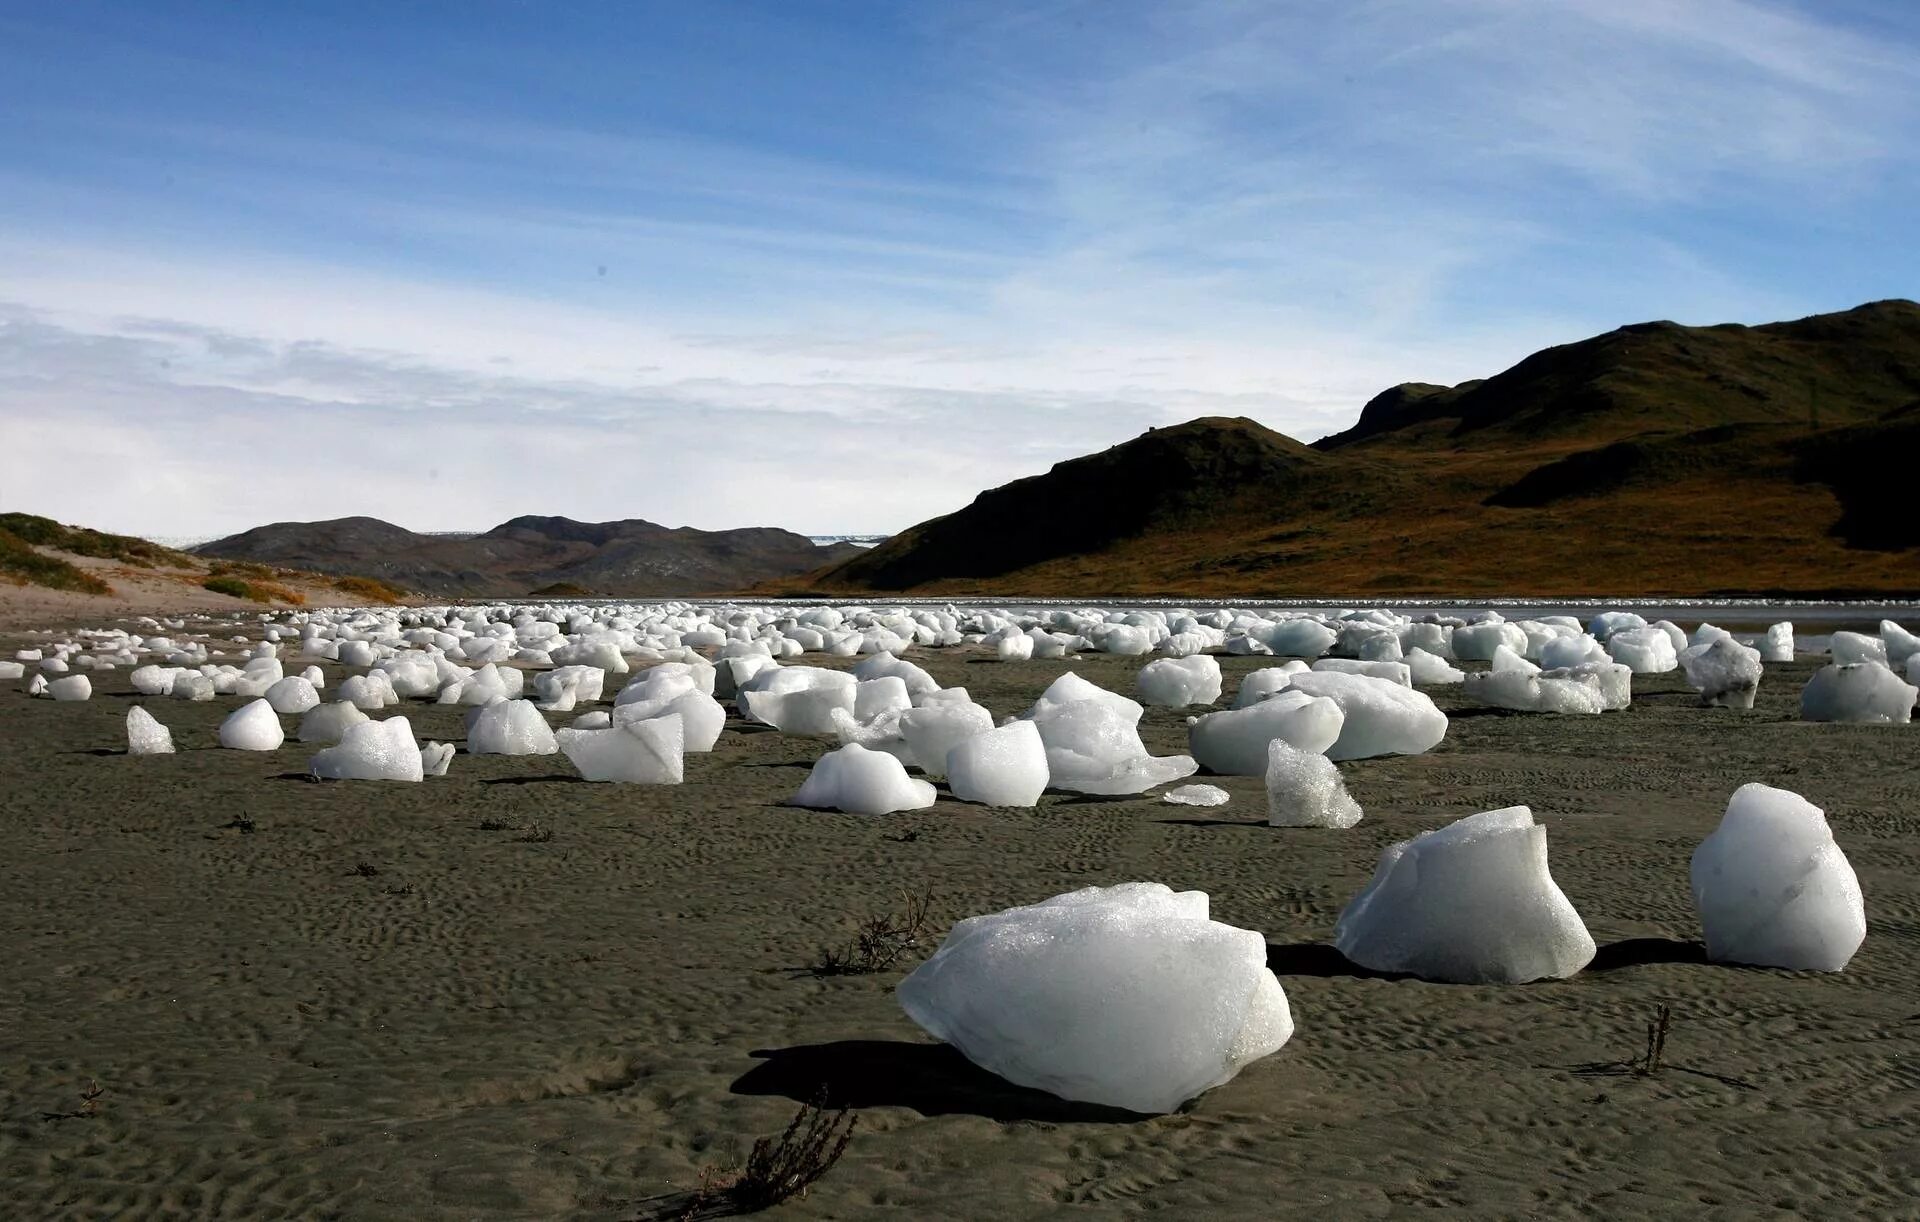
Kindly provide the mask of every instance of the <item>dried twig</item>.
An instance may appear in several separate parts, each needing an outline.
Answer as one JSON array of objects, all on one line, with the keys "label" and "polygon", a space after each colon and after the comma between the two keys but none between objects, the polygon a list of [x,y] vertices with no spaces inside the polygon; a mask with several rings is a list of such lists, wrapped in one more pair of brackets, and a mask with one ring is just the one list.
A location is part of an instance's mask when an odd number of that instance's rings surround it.
[{"label": "dried twig", "polygon": [[902,912],[884,912],[871,915],[861,924],[853,941],[842,948],[821,948],[817,962],[810,970],[817,976],[868,974],[891,969],[909,952],[919,949],[925,936],[930,892],[924,891],[918,896],[902,891]]}]

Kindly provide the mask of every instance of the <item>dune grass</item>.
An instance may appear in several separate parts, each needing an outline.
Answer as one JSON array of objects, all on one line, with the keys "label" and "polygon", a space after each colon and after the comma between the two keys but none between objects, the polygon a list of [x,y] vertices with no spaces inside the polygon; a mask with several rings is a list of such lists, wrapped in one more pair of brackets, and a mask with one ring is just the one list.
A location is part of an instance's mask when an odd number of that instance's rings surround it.
[{"label": "dune grass", "polygon": [[19,585],[30,585],[89,594],[112,594],[112,588],[104,581],[64,560],[41,553],[25,539],[5,528],[0,528],[0,577]]}]

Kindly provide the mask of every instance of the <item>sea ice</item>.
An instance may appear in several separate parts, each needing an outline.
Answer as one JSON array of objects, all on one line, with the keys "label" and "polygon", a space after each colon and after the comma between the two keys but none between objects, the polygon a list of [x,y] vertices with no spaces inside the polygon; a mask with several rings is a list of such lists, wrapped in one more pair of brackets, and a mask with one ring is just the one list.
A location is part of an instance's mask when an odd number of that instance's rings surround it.
[{"label": "sea ice", "polygon": [[1222,687],[1222,673],[1218,662],[1211,656],[1197,653],[1183,657],[1159,659],[1142,667],[1135,682],[1142,703],[1159,707],[1180,708],[1192,705],[1211,705],[1219,700]]},{"label": "sea ice", "polygon": [[1324,752],[1332,761],[1351,760],[1394,754],[1417,755],[1433,748],[1446,736],[1448,720],[1428,695],[1383,679],[1360,675],[1314,672],[1295,676],[1290,690],[1335,701],[1344,716],[1338,739]]},{"label": "sea ice", "polygon": [[1862,892],[1853,869],[1833,837],[1822,810],[1791,792],[1751,782],[1735,792],[1719,825],[1697,848],[1691,860],[1691,885],[1710,960],[1829,972],[1842,970],[1864,940],[1866,929]]},{"label": "sea ice", "polygon": [[684,727],[679,715],[668,714],[640,720],[617,722],[614,726],[600,730],[563,728],[553,736],[559,748],[587,781],[651,784],[681,784],[684,776]]},{"label": "sea ice", "polygon": [[1574,975],[1591,960],[1597,949],[1579,916],[1549,875],[1545,828],[1534,823],[1529,809],[1523,806],[1475,814],[1384,849],[1371,881],[1347,904],[1336,925],[1335,946],[1352,962],[1375,971],[1408,974],[1431,980],[1462,983],[1513,983]]},{"label": "sea ice", "polygon": [[1222,711],[1188,719],[1190,754],[1203,767],[1217,775],[1264,776],[1267,764],[1268,744],[1277,737],[1302,750],[1325,752],[1340,738],[1345,717],[1338,702],[1290,689],[1243,709]]},{"label": "sea ice", "polygon": [[789,800],[789,804],[820,809],[835,809],[856,814],[877,815],[934,806],[937,792],[930,782],[909,777],[903,764],[893,755],[852,743],[825,754],[818,760],[798,791]]},{"label": "sea ice", "polygon": [[1298,750],[1281,738],[1271,741],[1265,778],[1270,826],[1349,828],[1362,819],[1362,808],[1350,797],[1336,765],[1323,754]]},{"label": "sea ice", "polygon": [[1294,1031],[1286,996],[1267,965],[1263,935],[1210,920],[1205,892],[1176,893],[1156,883],[1127,883],[1068,893],[1037,904],[959,921],[936,953],[897,986],[896,995],[912,1021],[971,1060],[1015,1084],[1041,1089],[1065,1099],[1161,1114],[1230,1079],[1245,1065],[1279,1049]]},{"label": "sea ice", "polygon": [[1679,658],[1689,683],[1701,696],[1704,705],[1742,709],[1752,709],[1763,672],[1761,655],[1758,650],[1739,644],[1729,635],[1688,647]]},{"label": "sea ice", "polygon": [[424,775],[423,759],[407,718],[396,716],[382,720],[367,720],[346,726],[338,745],[322,748],[313,756],[309,766],[312,775],[323,779],[421,782]]},{"label": "sea ice", "polygon": [[503,700],[478,708],[473,713],[467,736],[469,754],[544,755],[557,753],[559,745],[547,722],[530,700]]},{"label": "sea ice", "polygon": [[1888,667],[1877,661],[1847,664],[1831,664],[1816,671],[1801,692],[1801,715],[1803,720],[1819,722],[1887,723],[1909,723],[1920,689],[1903,681]]},{"label": "sea ice", "polygon": [[89,700],[92,690],[90,679],[85,675],[70,675],[65,677],[56,679],[47,684],[46,692],[53,700],[63,702],[77,702]]},{"label": "sea ice", "polygon": [[126,721],[126,729],[128,740],[128,754],[136,756],[173,753],[175,749],[172,742],[170,731],[142,707],[134,706],[129,711]]},{"label": "sea ice", "polygon": [[1215,807],[1227,804],[1231,798],[1227,790],[1208,784],[1191,784],[1176,787],[1165,792],[1162,801],[1168,804],[1202,807]]},{"label": "sea ice", "polygon": [[950,749],[946,765],[949,788],[955,798],[992,806],[1033,807],[1049,782],[1047,751],[1037,726],[1029,720],[1016,720],[1002,727],[966,738]]},{"label": "sea ice", "polygon": [[230,714],[219,727],[218,740],[222,747],[250,751],[270,751],[278,749],[284,741],[284,731],[276,713],[264,698],[257,698]]}]

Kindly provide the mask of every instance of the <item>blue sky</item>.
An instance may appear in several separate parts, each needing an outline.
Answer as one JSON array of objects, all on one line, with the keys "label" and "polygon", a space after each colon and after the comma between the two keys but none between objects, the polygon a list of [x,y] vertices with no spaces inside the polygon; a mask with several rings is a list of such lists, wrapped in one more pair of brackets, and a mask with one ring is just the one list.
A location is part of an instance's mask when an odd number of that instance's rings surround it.
[{"label": "blue sky", "polygon": [[0,3],[0,451],[73,459],[9,464],[5,506],[146,534],[209,535],[274,520],[372,513],[420,529],[479,528],[522,512],[819,531],[889,531],[962,505],[978,490],[1196,414],[1248,415],[1305,440],[1342,427],[1386,385],[1486,376],[1540,347],[1646,318],[1761,322],[1915,293],[1920,264],[1920,6],[1859,0],[1356,0],[1352,3],[37,4]]}]

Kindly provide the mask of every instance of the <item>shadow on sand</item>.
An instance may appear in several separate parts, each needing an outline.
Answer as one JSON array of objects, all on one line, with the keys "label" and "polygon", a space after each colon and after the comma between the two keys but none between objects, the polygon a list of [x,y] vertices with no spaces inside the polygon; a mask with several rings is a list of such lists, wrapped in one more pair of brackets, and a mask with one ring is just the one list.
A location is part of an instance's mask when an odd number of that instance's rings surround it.
[{"label": "shadow on sand", "polygon": [[746,1095],[776,1095],[804,1103],[825,1100],[827,1106],[860,1108],[894,1106],[909,1108],[925,1116],[968,1114],[999,1121],[1127,1123],[1149,1118],[1127,1110],[1064,1100],[1042,1091],[1016,1086],[972,1064],[948,1045],[879,1040],[852,1040],[753,1051],[762,1062],[733,1082],[731,1092]]}]

